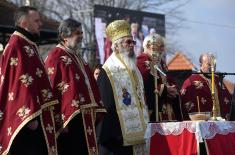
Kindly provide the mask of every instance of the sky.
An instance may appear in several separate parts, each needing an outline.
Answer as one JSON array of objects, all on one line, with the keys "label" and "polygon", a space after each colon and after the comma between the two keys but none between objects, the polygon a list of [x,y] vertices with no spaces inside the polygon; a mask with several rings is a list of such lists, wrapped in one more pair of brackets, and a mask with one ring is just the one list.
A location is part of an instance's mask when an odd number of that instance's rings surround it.
[{"label": "sky", "polygon": [[[235,73],[235,0],[190,0],[187,4],[177,9],[182,12],[182,15],[186,20],[181,23],[183,27],[177,30],[177,33],[173,35],[170,34],[165,37],[170,38],[175,41],[179,44],[179,50],[181,51],[189,57],[195,65],[199,65],[198,61],[200,54],[204,51],[209,51],[216,55],[217,71],[231,73]],[[227,79],[234,83],[235,83],[235,75],[231,76],[225,76],[225,79]],[[172,18],[166,15],[166,20],[171,20]]]}]

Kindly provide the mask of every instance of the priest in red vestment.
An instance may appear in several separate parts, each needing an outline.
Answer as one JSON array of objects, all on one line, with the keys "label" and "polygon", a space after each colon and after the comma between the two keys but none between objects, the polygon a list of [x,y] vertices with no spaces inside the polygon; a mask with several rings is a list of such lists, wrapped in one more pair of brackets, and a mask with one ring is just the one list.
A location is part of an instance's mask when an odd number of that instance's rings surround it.
[{"label": "priest in red vestment", "polygon": [[[181,92],[182,108],[184,119],[188,121],[189,117],[188,113],[197,112],[212,112],[213,103],[212,99],[211,90],[211,74],[205,74],[207,73],[211,73],[211,59],[213,55],[209,53],[205,53],[200,56],[199,62],[200,60],[200,68],[201,74],[193,74],[188,78],[185,81],[182,86]],[[228,119],[228,115],[230,110],[230,102],[232,98],[231,94],[229,92],[225,86],[225,85],[220,83],[218,76],[215,76],[215,103],[217,107],[219,116],[223,118]]]},{"label": "priest in red vestment", "polygon": [[62,21],[59,27],[59,35],[60,43],[50,51],[45,61],[45,65],[52,84],[53,91],[59,100],[59,104],[56,108],[55,112],[58,142],[58,146],[59,154],[65,154],[98,155],[98,152],[95,128],[97,121],[105,110],[102,105],[96,81],[93,76],[93,74],[88,65],[77,52],[80,46],[82,40],[83,34],[81,23],[72,19],[67,19]]},{"label": "priest in red vestment", "polygon": [[14,155],[21,155],[25,154],[30,155],[43,155],[48,154],[53,155],[57,154],[57,149],[55,135],[55,127],[53,115],[53,105],[59,102],[53,96],[48,76],[39,55],[36,43],[35,42],[39,35],[41,23],[39,13],[36,9],[32,7],[25,6],[20,8],[16,13],[15,20],[18,29],[12,34],[9,41],[4,50],[0,63],[0,154],[7,155],[8,153]]},{"label": "priest in red vestment", "polygon": [[[146,37],[143,42],[144,52],[140,54],[137,58],[137,65],[142,75],[144,81],[145,95],[148,106],[151,121],[158,121],[177,120],[181,120],[182,118],[181,112],[178,92],[176,87],[172,78],[165,74],[168,70],[164,60],[163,61],[164,49],[164,40],[159,34],[153,34]],[[157,115],[155,114],[158,110]]]}]

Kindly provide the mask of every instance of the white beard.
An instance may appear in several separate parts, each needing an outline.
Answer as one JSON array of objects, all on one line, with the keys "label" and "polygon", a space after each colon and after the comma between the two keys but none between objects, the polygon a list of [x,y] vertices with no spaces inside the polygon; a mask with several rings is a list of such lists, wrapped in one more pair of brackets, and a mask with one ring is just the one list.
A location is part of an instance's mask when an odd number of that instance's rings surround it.
[{"label": "white beard", "polygon": [[133,71],[137,70],[136,69],[136,58],[135,54],[130,56],[129,53],[129,51],[128,53],[125,49],[121,49],[123,50],[119,52],[121,53],[119,53],[122,59],[128,68],[132,70]]}]

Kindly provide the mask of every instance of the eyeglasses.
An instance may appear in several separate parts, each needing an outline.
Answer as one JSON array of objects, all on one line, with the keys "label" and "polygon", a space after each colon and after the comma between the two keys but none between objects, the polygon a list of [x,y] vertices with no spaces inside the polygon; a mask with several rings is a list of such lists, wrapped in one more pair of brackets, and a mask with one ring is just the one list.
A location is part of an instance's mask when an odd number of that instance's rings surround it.
[{"label": "eyeglasses", "polygon": [[76,31],[75,34],[78,35],[82,35],[83,33],[83,31]]},{"label": "eyeglasses", "polygon": [[129,39],[130,40],[126,40],[125,43],[130,45],[131,44],[136,45],[136,41]]}]

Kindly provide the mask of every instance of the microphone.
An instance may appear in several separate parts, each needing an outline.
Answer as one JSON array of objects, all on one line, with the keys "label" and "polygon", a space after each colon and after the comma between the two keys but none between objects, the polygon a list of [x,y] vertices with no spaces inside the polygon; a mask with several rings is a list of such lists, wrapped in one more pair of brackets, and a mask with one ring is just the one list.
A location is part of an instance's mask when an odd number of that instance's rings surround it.
[{"label": "microphone", "polygon": [[166,74],[156,65],[154,65],[154,69],[155,69],[161,73],[162,75],[166,77]]}]

